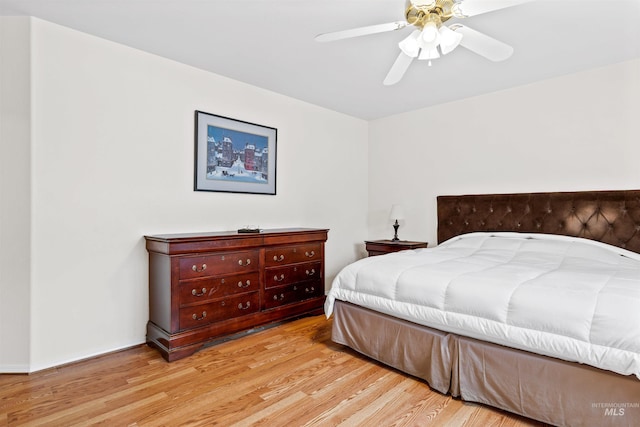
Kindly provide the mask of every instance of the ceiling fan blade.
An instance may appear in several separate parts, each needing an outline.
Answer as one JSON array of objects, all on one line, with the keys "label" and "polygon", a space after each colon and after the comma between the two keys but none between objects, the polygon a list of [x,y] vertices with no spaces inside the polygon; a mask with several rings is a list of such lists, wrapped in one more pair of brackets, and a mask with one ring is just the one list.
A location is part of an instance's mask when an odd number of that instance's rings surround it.
[{"label": "ceiling fan blade", "polygon": [[513,47],[482,33],[465,26],[458,24],[452,24],[449,28],[463,35],[460,45],[470,50],[475,53],[495,62],[503,61],[509,58],[513,53]]},{"label": "ceiling fan blade", "polygon": [[356,37],[373,34],[398,30],[410,25],[405,21],[396,21],[393,22],[368,26],[345,30],[320,34],[315,37],[315,40],[319,42],[327,42]]},{"label": "ceiling fan blade", "polygon": [[391,68],[384,80],[382,84],[389,86],[397,83],[400,81],[411,64],[414,58],[405,54],[405,53],[401,51]]},{"label": "ceiling fan blade", "polygon": [[459,18],[468,17],[490,12],[497,10],[514,6],[533,1],[534,0],[464,0],[459,3],[456,3],[454,7],[454,16]]}]

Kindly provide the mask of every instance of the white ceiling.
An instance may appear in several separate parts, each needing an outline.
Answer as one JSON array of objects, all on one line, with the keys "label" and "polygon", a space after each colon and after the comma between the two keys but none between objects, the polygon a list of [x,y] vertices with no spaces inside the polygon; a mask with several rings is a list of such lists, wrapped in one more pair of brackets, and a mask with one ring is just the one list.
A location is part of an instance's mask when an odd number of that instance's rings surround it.
[{"label": "white ceiling", "polygon": [[415,61],[401,82],[394,86],[383,86],[382,81],[398,53],[397,43],[411,32],[410,27],[403,30],[328,43],[317,43],[312,38],[320,33],[400,20],[404,19],[404,0],[0,0],[0,15],[30,15],[184,63],[333,110],[369,120],[507,88],[574,72],[640,57],[640,0],[540,0],[465,19],[463,24],[514,46],[515,54],[505,62],[493,63],[461,47],[429,66],[422,61]]}]

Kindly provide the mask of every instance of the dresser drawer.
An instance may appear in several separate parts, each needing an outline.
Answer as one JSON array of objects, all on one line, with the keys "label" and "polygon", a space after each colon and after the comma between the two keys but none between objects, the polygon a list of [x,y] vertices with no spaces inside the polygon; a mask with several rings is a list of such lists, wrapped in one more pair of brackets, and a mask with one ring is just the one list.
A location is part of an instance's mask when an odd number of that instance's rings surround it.
[{"label": "dresser drawer", "polygon": [[322,262],[315,262],[313,263],[309,263],[289,265],[281,267],[269,268],[265,270],[265,286],[268,288],[306,281],[321,279],[322,266]]},{"label": "dresser drawer", "polygon": [[179,269],[180,279],[184,279],[204,277],[220,274],[240,272],[258,271],[259,251],[244,251],[242,252],[231,252],[195,257],[184,257],[179,259]]},{"label": "dresser drawer", "polygon": [[320,296],[323,294],[323,288],[320,282],[311,282],[301,283],[269,289],[265,293],[265,308],[268,309],[275,308],[284,305],[293,303]]},{"label": "dresser drawer", "polygon": [[258,312],[260,308],[259,299],[259,291],[250,293],[235,295],[218,301],[181,308],[179,318],[180,328],[181,330],[197,327],[216,322],[242,316],[253,313]]},{"label": "dresser drawer", "polygon": [[244,273],[236,275],[217,277],[211,277],[203,279],[184,281],[180,282],[180,306],[197,303],[207,302],[209,300],[222,298],[230,295],[252,291],[257,291],[259,288],[259,273],[257,272]]},{"label": "dresser drawer", "polygon": [[270,248],[265,250],[265,264],[267,267],[308,261],[322,260],[321,244],[317,243],[307,244],[285,246]]}]

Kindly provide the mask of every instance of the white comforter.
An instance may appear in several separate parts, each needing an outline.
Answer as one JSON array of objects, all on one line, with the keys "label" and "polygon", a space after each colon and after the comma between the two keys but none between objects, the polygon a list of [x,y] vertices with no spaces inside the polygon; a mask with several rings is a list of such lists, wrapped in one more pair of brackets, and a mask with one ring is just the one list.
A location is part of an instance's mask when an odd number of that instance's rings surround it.
[{"label": "white comforter", "polygon": [[362,259],[344,268],[334,280],[325,304],[327,318],[332,314],[335,299],[346,301],[433,328],[562,359],[587,364],[626,375],[634,374],[640,379],[640,254],[585,239],[537,234],[499,233],[472,233],[451,239],[434,248],[406,251]]}]

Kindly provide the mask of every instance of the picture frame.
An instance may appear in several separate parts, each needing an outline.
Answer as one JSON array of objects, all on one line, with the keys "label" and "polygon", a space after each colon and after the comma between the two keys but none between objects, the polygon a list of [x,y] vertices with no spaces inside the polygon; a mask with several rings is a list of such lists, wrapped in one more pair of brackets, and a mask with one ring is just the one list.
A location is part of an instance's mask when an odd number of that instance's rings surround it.
[{"label": "picture frame", "polygon": [[194,191],[223,192],[276,195],[277,146],[277,129],[271,127],[195,110],[195,146]]}]

